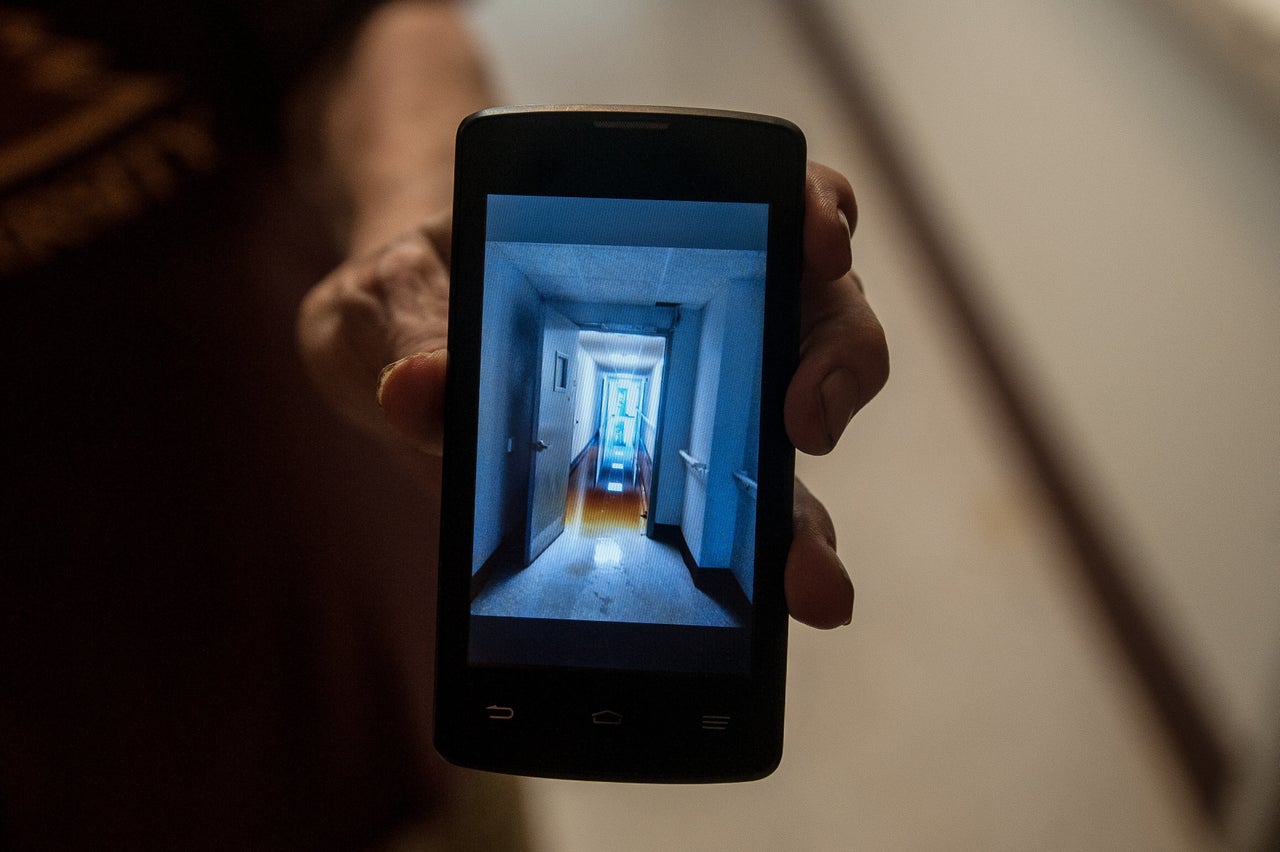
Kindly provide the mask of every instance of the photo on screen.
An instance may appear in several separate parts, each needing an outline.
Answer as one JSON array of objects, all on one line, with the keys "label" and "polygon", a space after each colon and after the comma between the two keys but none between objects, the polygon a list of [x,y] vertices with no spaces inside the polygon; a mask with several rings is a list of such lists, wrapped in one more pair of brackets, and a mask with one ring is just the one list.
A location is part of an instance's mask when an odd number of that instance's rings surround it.
[{"label": "photo on screen", "polygon": [[568,665],[731,670],[746,664],[754,583],[755,515],[768,207],[761,204],[493,195],[487,210],[469,659],[483,663],[553,662]]}]

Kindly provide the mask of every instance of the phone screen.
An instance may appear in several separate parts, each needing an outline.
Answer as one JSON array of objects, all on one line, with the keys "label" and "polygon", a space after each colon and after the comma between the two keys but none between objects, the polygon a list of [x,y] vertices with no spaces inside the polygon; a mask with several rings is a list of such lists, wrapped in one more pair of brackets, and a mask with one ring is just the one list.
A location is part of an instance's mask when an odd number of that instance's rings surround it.
[{"label": "phone screen", "polygon": [[466,660],[477,666],[546,666],[730,674],[750,671],[762,350],[770,205],[757,203],[489,194],[486,209],[470,609]]}]

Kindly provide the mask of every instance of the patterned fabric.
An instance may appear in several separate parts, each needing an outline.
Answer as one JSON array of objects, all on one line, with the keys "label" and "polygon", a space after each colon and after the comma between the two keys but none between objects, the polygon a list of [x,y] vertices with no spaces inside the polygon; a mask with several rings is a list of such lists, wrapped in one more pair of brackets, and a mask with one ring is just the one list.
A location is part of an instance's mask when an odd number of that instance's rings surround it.
[{"label": "patterned fabric", "polygon": [[131,220],[174,194],[192,175],[210,171],[219,158],[207,111],[182,95],[175,80],[160,75],[116,72],[103,64],[103,50],[93,43],[54,34],[38,14],[0,10],[0,78],[8,81],[0,90],[0,114],[6,118],[0,129],[0,278],[45,261],[62,249],[89,243],[122,222]]}]

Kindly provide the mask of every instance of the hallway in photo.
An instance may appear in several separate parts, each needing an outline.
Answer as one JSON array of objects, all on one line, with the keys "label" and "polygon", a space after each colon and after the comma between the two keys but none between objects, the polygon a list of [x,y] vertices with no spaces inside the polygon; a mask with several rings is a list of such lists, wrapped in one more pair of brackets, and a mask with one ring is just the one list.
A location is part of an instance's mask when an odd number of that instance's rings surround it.
[{"label": "hallway in photo", "polygon": [[572,472],[564,532],[525,570],[510,568],[495,574],[471,606],[476,615],[498,615],[518,609],[530,617],[625,622],[651,622],[722,627],[741,626],[732,607],[697,589],[676,545],[645,536],[646,497],[642,483],[624,486],[622,491],[608,491],[608,478],[597,484],[595,474],[599,450],[593,446]]}]

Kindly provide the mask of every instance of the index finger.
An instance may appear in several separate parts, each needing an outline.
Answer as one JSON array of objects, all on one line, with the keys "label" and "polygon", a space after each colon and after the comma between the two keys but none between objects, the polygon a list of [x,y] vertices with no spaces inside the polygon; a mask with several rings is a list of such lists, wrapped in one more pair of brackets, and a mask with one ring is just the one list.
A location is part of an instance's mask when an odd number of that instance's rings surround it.
[{"label": "index finger", "polygon": [[807,167],[804,235],[803,242],[805,279],[809,281],[832,281],[850,271],[852,261],[850,240],[857,221],[857,203],[851,184],[842,174],[824,165],[810,162]]},{"label": "index finger", "polygon": [[805,265],[802,292],[799,363],[786,393],[784,417],[788,435],[797,449],[814,455],[832,450],[850,419],[885,385],[889,369],[888,351],[883,329],[867,301],[860,281],[851,271],[850,231],[845,227],[856,222],[857,210],[852,188],[846,178],[826,166],[810,163],[807,178],[806,215],[804,239]]}]

